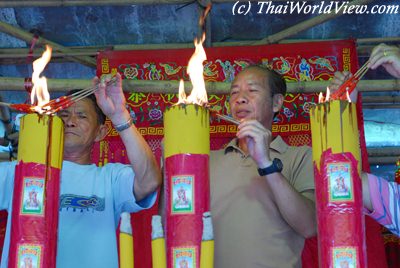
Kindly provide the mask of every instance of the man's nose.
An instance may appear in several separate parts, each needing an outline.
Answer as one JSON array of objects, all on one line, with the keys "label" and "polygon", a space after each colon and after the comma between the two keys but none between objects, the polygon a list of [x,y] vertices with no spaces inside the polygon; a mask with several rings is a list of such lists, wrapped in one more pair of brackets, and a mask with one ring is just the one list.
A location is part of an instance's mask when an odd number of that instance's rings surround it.
[{"label": "man's nose", "polygon": [[248,101],[248,97],[246,93],[247,92],[238,92],[238,94],[236,100],[237,103],[247,103]]},{"label": "man's nose", "polygon": [[64,118],[64,122],[65,126],[72,127],[76,126],[76,116],[70,115],[68,117]]}]

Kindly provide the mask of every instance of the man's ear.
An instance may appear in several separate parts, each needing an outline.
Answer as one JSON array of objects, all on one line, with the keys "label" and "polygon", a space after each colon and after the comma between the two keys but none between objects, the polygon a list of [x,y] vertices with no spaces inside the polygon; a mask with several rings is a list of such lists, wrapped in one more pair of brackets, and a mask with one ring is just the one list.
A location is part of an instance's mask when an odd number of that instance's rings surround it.
[{"label": "man's ear", "polygon": [[275,94],[273,97],[273,112],[275,113],[279,112],[283,105],[284,97],[282,94]]},{"label": "man's ear", "polygon": [[108,132],[108,126],[107,128],[106,124],[101,124],[99,127],[97,135],[95,139],[95,143],[96,142],[100,141],[104,139]]}]

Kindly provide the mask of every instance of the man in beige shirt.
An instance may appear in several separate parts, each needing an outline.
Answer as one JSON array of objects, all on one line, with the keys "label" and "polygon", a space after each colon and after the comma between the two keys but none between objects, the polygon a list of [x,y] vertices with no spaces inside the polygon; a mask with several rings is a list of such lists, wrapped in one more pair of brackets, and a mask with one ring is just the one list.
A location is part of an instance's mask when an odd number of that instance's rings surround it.
[{"label": "man in beige shirt", "polygon": [[291,267],[301,267],[301,255],[305,238],[315,236],[317,231],[314,198],[314,180],[311,151],[310,147],[290,147],[280,137],[272,138],[271,129],[274,115],[281,109],[286,91],[285,81],[278,73],[258,66],[250,66],[237,75],[231,86],[230,104],[232,116],[241,121],[235,138],[226,148],[210,153],[211,212],[212,210],[215,239],[215,268],[245,268],[268,267],[274,268]]}]

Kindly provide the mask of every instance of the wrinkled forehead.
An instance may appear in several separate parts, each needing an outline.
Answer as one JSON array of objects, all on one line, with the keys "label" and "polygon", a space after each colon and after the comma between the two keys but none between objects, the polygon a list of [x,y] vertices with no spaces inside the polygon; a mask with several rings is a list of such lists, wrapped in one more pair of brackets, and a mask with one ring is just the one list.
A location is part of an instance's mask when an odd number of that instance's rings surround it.
[{"label": "wrinkled forehead", "polygon": [[80,100],[68,107],[69,108],[64,109],[64,112],[77,113],[96,114],[94,105],[90,99],[85,98],[81,100]]},{"label": "wrinkled forehead", "polygon": [[231,87],[235,87],[242,83],[250,85],[251,84],[258,85],[264,88],[268,89],[268,81],[269,77],[268,73],[261,69],[256,67],[250,67],[246,69],[245,69],[236,75],[235,79],[233,80],[232,85]]},{"label": "wrinkled forehead", "polygon": [[78,101],[69,107],[69,108],[78,109],[84,109],[88,111],[95,111],[95,108],[91,100],[87,98],[85,98]]}]

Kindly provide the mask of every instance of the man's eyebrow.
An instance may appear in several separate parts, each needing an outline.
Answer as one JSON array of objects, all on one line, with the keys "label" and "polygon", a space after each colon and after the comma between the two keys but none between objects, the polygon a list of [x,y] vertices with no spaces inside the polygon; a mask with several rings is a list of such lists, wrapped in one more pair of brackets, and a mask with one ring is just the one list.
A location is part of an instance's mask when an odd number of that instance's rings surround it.
[{"label": "man's eyebrow", "polygon": [[248,83],[246,84],[251,85],[262,85],[262,82],[255,80],[250,80],[246,82]]}]

